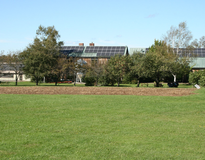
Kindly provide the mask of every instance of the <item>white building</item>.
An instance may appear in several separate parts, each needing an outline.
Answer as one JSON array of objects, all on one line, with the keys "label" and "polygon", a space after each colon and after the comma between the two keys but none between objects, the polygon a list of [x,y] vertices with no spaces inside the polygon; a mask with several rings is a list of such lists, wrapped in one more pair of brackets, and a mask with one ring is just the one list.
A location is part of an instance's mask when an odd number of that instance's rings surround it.
[{"label": "white building", "polygon": [[[20,74],[15,74],[15,69],[9,65],[5,63],[1,65],[0,72],[0,81],[7,81],[5,82],[12,81],[16,81],[16,75],[18,79],[18,81],[30,81],[31,79],[26,77],[25,73],[24,75],[22,71],[18,72],[16,72]],[[21,63],[20,67],[22,65]]]}]

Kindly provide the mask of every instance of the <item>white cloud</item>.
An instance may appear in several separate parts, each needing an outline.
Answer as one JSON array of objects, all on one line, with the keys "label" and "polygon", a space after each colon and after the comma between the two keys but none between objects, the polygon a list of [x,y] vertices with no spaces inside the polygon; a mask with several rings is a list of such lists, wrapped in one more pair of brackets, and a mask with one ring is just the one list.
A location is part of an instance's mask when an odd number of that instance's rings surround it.
[{"label": "white cloud", "polygon": [[151,14],[145,17],[146,18],[155,18],[158,14],[156,12],[155,14]]},{"label": "white cloud", "polygon": [[117,35],[114,37],[119,38],[123,37],[121,36],[123,35]]}]

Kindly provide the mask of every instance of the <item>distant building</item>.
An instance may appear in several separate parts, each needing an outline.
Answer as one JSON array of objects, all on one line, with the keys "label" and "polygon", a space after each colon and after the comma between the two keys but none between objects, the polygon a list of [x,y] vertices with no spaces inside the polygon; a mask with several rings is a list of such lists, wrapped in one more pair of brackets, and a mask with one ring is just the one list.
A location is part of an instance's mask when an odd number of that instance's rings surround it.
[{"label": "distant building", "polygon": [[[14,68],[13,68],[9,65],[5,63],[2,65],[1,64],[0,73],[0,81],[7,81],[5,82],[10,81],[16,81],[16,76]],[[30,81],[31,79],[26,77],[26,75],[22,72],[19,74],[17,74],[18,80],[19,81]],[[20,65],[22,65],[21,63]]]},{"label": "distant building", "polygon": [[[203,69],[205,69],[205,48],[195,48],[192,52],[195,56],[196,54],[196,58],[193,58],[193,60],[191,64],[190,63],[190,67],[192,67],[192,70],[195,71]],[[144,54],[150,49],[148,48],[130,48],[129,54],[132,55],[137,52],[144,53]],[[180,48],[178,53],[181,54],[181,53],[186,51],[186,49],[184,48]],[[188,53],[187,55],[189,56]]]},{"label": "distant building", "polygon": [[[84,63],[82,64],[88,63],[86,64],[91,64],[92,61],[96,60],[100,63],[105,63],[112,57],[116,55],[128,55],[128,47],[126,46],[95,46],[95,44],[94,43],[90,43],[89,46],[84,46],[84,43],[79,43],[79,46],[62,46],[61,50],[61,54],[62,53],[68,57],[71,57],[80,59],[81,61],[78,60],[78,63]],[[76,75],[76,82],[81,82],[81,79],[83,75],[80,71]]]},{"label": "distant building", "polygon": [[84,43],[79,43],[79,46],[62,46],[61,53],[68,56],[69,57],[75,57],[80,58],[87,63],[91,63],[92,60],[94,60],[98,59],[99,62],[105,62],[113,56],[118,55],[128,55],[128,47],[126,46],[95,46],[94,43],[90,43],[89,46],[84,46]]}]

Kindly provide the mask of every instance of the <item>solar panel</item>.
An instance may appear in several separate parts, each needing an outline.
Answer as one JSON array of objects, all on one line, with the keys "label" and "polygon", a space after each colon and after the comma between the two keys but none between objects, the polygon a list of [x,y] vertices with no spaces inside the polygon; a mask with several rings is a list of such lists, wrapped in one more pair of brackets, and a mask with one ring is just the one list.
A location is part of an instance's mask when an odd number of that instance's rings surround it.
[{"label": "solar panel", "polygon": [[[61,52],[63,52],[65,54],[72,56],[79,56],[79,54],[84,52],[85,53],[97,53],[96,57],[108,57],[113,56],[117,54],[123,55],[125,51],[126,47],[122,46],[87,46],[86,48],[83,46],[64,46],[61,48]],[[84,50],[85,48],[85,52]]]},{"label": "solar panel", "polygon": [[[83,53],[84,47],[85,46],[63,46],[61,49],[61,50],[63,53],[64,54],[68,56],[78,56],[78,54]],[[76,53],[77,53],[77,55],[73,54]]]}]

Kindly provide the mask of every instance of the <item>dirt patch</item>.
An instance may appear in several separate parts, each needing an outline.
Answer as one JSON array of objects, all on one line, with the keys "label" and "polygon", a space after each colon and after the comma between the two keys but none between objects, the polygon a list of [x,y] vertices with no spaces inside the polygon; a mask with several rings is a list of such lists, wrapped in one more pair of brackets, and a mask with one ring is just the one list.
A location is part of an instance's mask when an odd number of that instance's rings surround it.
[{"label": "dirt patch", "polygon": [[47,95],[62,94],[81,95],[146,95],[165,96],[184,96],[194,94],[193,91],[197,90],[196,89],[192,89],[172,88],[139,88],[119,87],[120,88],[114,87],[39,87],[33,86],[35,87],[0,87],[0,94],[49,94]]}]

